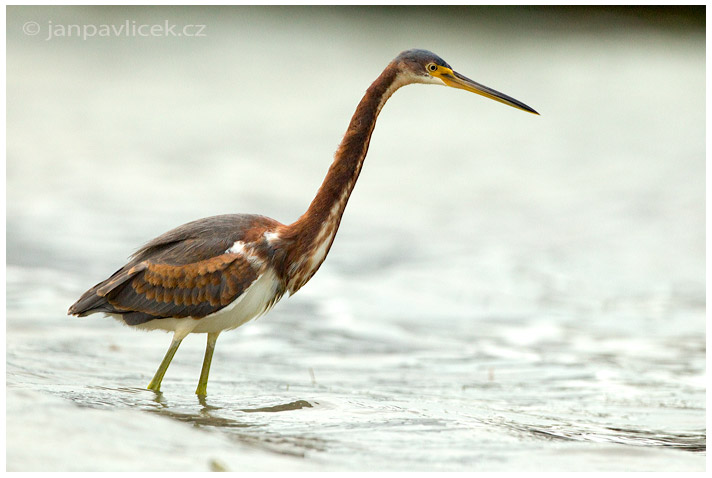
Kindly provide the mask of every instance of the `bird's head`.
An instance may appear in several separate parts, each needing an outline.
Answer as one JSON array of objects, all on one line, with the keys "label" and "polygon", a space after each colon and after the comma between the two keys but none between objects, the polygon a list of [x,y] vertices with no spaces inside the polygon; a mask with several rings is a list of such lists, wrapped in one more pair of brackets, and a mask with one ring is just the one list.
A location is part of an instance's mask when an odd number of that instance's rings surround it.
[{"label": "bird's head", "polygon": [[524,111],[539,115],[534,109],[519,101],[495,90],[480,84],[454,71],[449,64],[437,55],[427,50],[413,49],[403,52],[394,59],[394,63],[399,69],[401,73],[408,76],[409,82],[444,85],[472,92]]}]

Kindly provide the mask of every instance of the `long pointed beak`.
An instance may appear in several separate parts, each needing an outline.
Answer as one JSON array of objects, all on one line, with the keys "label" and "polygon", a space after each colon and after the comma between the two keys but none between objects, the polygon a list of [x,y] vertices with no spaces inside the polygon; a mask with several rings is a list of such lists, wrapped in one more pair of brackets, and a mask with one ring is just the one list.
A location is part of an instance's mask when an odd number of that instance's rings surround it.
[{"label": "long pointed beak", "polygon": [[475,93],[499,102],[527,112],[539,115],[539,113],[527,105],[509,96],[490,88],[480,84],[452,70],[441,68],[447,71],[441,71],[439,76],[447,86],[461,89]]}]

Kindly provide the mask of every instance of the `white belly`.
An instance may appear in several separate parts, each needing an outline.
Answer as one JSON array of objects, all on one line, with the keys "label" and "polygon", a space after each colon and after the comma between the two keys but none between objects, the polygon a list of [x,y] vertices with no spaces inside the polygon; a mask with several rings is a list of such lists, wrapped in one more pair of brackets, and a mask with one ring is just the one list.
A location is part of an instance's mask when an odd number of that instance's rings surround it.
[{"label": "white belly", "polygon": [[200,319],[187,318],[171,318],[155,319],[135,327],[146,330],[159,330],[172,331],[184,336],[190,333],[213,333],[236,328],[268,311],[281,297],[280,290],[280,284],[272,269],[268,269],[236,300],[221,310]]}]

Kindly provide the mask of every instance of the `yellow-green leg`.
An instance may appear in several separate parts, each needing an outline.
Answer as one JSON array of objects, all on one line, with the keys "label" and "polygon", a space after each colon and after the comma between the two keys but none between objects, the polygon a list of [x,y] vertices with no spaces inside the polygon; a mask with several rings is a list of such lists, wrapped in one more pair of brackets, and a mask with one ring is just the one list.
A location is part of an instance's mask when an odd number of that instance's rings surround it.
[{"label": "yellow-green leg", "polygon": [[160,386],[164,376],[178,348],[182,341],[182,339],[177,339],[174,337],[164,358],[150,383],[147,388],[156,392],[160,392]]},{"label": "yellow-green leg", "polygon": [[198,386],[196,390],[196,394],[203,397],[207,395],[207,383],[213,354],[218,336],[220,332],[207,333],[207,344],[202,368]]}]

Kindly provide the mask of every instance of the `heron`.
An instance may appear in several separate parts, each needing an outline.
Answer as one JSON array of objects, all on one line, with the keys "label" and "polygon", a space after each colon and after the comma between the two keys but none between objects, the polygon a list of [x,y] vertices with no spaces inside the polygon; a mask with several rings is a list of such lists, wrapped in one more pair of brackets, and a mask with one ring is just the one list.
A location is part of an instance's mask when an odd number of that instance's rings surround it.
[{"label": "heron", "polygon": [[183,339],[190,334],[207,334],[207,343],[196,393],[200,398],[207,395],[208,376],[217,339],[222,331],[234,329],[267,312],[287,293],[292,296],[311,279],[324,261],[332,245],[346,206],[362,168],[379,113],[389,98],[401,87],[416,83],[442,85],[472,92],[529,113],[538,114],[534,109],[511,97],[476,82],[458,73],[438,55],[426,50],[414,49],[402,52],[390,62],[368,89],[358,105],[320,188],[305,213],[289,225],[261,215],[247,214],[228,214],[209,217],[190,222],[164,233],[139,248],[119,270],[84,293],[68,310],[68,314],[79,316],[103,313],[135,328],[147,330],[161,330],[173,333],[169,348],[147,388],[158,393],[165,374]]}]

